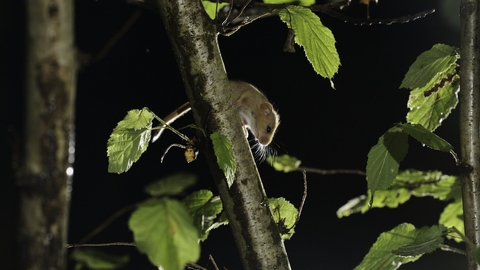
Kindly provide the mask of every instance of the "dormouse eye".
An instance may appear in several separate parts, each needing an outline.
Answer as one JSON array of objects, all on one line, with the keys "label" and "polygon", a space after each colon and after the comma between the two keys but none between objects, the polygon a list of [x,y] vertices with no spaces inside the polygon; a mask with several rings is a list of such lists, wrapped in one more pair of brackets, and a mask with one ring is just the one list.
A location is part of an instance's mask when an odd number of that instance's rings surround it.
[{"label": "dormouse eye", "polygon": [[267,131],[266,129],[267,133],[271,133],[272,129],[270,126],[267,126]]}]

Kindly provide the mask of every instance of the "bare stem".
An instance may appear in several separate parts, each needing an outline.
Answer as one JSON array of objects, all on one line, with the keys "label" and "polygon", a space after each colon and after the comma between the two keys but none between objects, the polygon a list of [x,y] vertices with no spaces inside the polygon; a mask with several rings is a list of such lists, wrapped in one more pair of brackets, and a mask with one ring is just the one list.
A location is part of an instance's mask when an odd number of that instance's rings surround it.
[{"label": "bare stem", "polygon": [[356,170],[340,169],[328,170],[313,168],[303,167],[299,167],[298,166],[297,171],[304,171],[310,173],[314,173],[323,175],[342,174],[354,174],[364,176],[367,174],[363,171],[359,170]]},{"label": "bare stem", "polygon": [[297,217],[294,224],[293,225],[288,231],[289,231],[297,225],[300,219],[306,199],[307,195],[307,182],[306,171],[302,171],[303,175],[304,183],[304,191],[301,203],[299,208]]},{"label": "bare stem", "polygon": [[107,243],[89,244],[68,244],[67,243],[66,248],[70,248],[87,247],[96,247],[115,246],[131,246],[135,247],[136,245],[135,243],[129,242],[113,242],[111,243]]},{"label": "bare stem", "polygon": [[138,204],[131,204],[120,209],[113,214],[106,220],[100,225],[97,227],[86,236],[79,241],[80,244],[84,244],[107,227],[116,219],[127,212],[133,209]]},{"label": "bare stem", "polygon": [[466,252],[465,251],[451,246],[446,245],[442,245],[440,246],[441,250],[455,253],[459,254],[464,255],[466,256]]},{"label": "bare stem", "polygon": [[103,49],[90,60],[89,63],[90,64],[97,62],[104,58],[115,44],[127,33],[140,16],[142,14],[142,10],[140,8],[135,11],[135,12],[123,26],[106,44]]}]

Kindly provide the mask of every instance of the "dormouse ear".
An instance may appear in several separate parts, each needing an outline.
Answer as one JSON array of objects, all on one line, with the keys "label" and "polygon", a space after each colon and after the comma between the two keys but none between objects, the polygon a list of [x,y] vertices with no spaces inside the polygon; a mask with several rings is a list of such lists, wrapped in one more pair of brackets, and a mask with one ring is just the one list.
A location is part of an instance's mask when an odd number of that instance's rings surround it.
[{"label": "dormouse ear", "polygon": [[261,111],[263,112],[265,116],[269,115],[273,111],[273,107],[270,103],[266,102],[264,104],[263,102],[260,106]]}]

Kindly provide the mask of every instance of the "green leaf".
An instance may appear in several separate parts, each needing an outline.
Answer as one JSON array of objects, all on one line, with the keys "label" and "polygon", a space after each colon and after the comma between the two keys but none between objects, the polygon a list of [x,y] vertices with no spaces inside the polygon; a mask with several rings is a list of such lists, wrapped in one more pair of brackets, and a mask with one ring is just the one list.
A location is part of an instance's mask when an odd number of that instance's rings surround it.
[{"label": "green leaf", "polygon": [[281,198],[269,198],[268,201],[275,221],[280,227],[282,235],[282,239],[290,239],[294,232],[294,227],[298,214],[298,210],[289,202],[284,199],[285,198],[279,197]]},{"label": "green leaf", "polygon": [[405,171],[397,175],[392,188],[401,187],[408,188],[411,192],[413,196],[422,197],[430,196],[443,201],[461,196],[461,192],[460,179],[456,176],[443,175],[441,171],[429,171],[425,172],[421,171]]},{"label": "green leaf", "polygon": [[200,238],[203,242],[207,238],[210,231],[222,225],[226,225],[229,221],[215,221],[218,214],[222,212],[223,206],[221,201],[219,197],[217,196],[214,197],[211,191],[207,190],[200,190],[195,192],[194,192],[182,200],[183,204],[185,205],[187,210],[193,219],[193,223],[197,228],[200,232]]},{"label": "green leaf", "polygon": [[[387,190],[377,190],[374,194],[373,201],[372,198],[372,192],[368,190],[368,196],[362,195],[351,200],[337,210],[337,218],[347,217],[353,214],[360,213],[364,214],[371,208],[382,208],[386,207],[391,208],[396,208],[407,201],[411,198],[411,193],[408,189],[404,188],[393,188],[391,187]],[[371,205],[368,203],[372,201]]]},{"label": "green leaf", "polygon": [[183,204],[177,201],[166,198],[160,199],[152,199],[140,205],[136,211],[132,214],[129,220],[129,227],[133,232],[135,242],[139,251],[146,254],[151,262],[157,267],[161,267],[165,270],[181,270],[187,262],[196,262],[200,255],[200,247],[198,241],[198,231],[192,224],[191,218]]},{"label": "green leaf", "polygon": [[448,116],[458,103],[458,93],[460,89],[459,86],[460,80],[457,78],[450,82],[446,82],[443,86],[438,88],[435,92],[430,93],[430,95],[426,96],[426,92],[431,90],[434,84],[430,84],[423,88],[417,88],[411,91],[407,106],[410,110],[407,114],[407,121],[412,124],[420,124],[428,130],[433,131],[440,126],[442,121],[448,117]]},{"label": "green leaf", "polygon": [[295,171],[300,166],[301,162],[300,160],[299,160],[295,157],[284,154],[285,155],[277,156],[271,156],[267,157],[267,162],[272,166],[278,171],[282,171],[286,173],[288,172]]},{"label": "green leaf", "polygon": [[390,129],[380,137],[377,144],[371,148],[368,154],[368,158],[366,170],[368,183],[368,187],[374,194],[376,190],[386,190],[391,185],[397,174],[400,162],[403,160],[408,151],[408,138],[406,134],[402,132],[400,128],[394,127]]},{"label": "green leaf", "polygon": [[410,257],[400,257],[393,254],[392,251],[404,245],[413,243],[415,239],[416,231],[415,227],[413,225],[404,223],[387,232],[382,233],[378,238],[360,264],[354,269],[359,270],[378,270],[376,269],[389,270],[398,269],[403,264],[417,260],[421,255]]},{"label": "green leaf", "polygon": [[75,249],[72,254],[74,260],[83,265],[91,269],[119,269],[126,265],[129,260],[129,256],[127,255],[120,256],[107,253],[98,249],[88,248],[81,248],[79,249]]},{"label": "green leaf", "polygon": [[368,205],[367,196],[363,195],[362,195],[361,196],[351,199],[344,205],[338,209],[336,213],[338,218],[347,217],[353,214],[362,212],[363,213],[362,209],[367,205]]},{"label": "green leaf", "polygon": [[297,4],[301,6],[310,6],[315,4],[317,2],[314,0],[298,0],[300,1],[294,0],[264,0],[263,2],[266,4],[293,4],[291,3]]},{"label": "green leaf", "polygon": [[[455,176],[444,175],[438,171],[429,171],[425,172],[419,171],[407,171],[399,172],[392,184],[387,190],[379,190],[375,192],[371,208],[382,208],[384,207],[395,208],[409,200],[411,196],[422,197],[430,196],[440,200],[447,200],[461,198],[461,191],[460,180]],[[337,210],[337,217],[342,218],[357,213],[366,213],[370,208],[368,204],[371,198],[372,194],[369,190],[368,196],[362,195],[352,199],[343,206]]]},{"label": "green leaf", "polygon": [[[410,199],[411,195],[410,191],[404,188],[393,188],[391,187],[387,190],[377,190],[374,194],[373,201],[372,198],[372,192],[368,190],[368,196],[362,195],[358,197],[354,198],[350,200],[344,205],[337,210],[337,218],[347,217],[352,214],[359,213],[365,213],[371,208],[384,208],[382,207],[396,208]],[[368,203],[372,201],[371,205]]]},{"label": "green leaf", "polygon": [[152,183],[146,186],[145,192],[152,196],[159,196],[178,195],[186,189],[194,185],[197,179],[195,175],[188,173],[183,172],[181,173],[177,173],[166,177]]},{"label": "green leaf", "polygon": [[407,88],[411,89],[420,88],[425,86],[432,81],[437,82],[449,70],[453,67],[460,56],[455,47],[442,44],[436,44],[429,50],[419,55],[415,62],[411,65],[402,82],[400,88]]},{"label": "green leaf", "polygon": [[453,147],[449,143],[435,134],[418,124],[407,124],[399,123],[395,126],[402,128],[403,131],[411,136],[417,140],[421,143],[435,150],[446,152],[452,151]]},{"label": "green leaf", "polygon": [[[382,207],[397,208],[401,204],[405,203],[407,201],[411,198],[411,193],[408,189],[404,188],[392,188],[392,187],[387,190],[377,190],[374,194],[373,202],[371,206],[373,208],[384,208]],[[366,205],[362,211],[365,212],[368,210]],[[368,198],[371,198],[371,192],[369,192]]]},{"label": "green leaf", "polygon": [[228,3],[221,3],[206,1],[207,0],[202,0],[203,5],[208,15],[212,20],[216,18],[217,12],[219,11],[224,7],[228,5]]},{"label": "green leaf", "polygon": [[438,171],[429,171],[425,172],[421,171],[411,171],[407,170],[398,174],[390,189],[407,189],[414,197],[425,197],[429,196],[441,200],[448,200],[454,197],[460,190],[460,180],[455,176],[444,175]]},{"label": "green leaf", "polygon": [[113,173],[121,173],[127,171],[140,157],[143,152],[147,149],[151,134],[152,122],[154,115],[147,109],[143,109],[141,110],[130,110],[122,121],[120,121],[114,129],[107,143],[107,155],[109,159],[108,172]]},{"label": "green leaf", "polygon": [[331,31],[321,23],[320,18],[310,10],[310,9],[298,6],[287,6],[279,11],[280,18],[288,27],[294,31],[295,35],[295,42],[304,48],[308,60],[312,65],[316,73],[326,78],[330,79],[333,88],[332,78],[337,72],[340,65],[340,60],[335,45],[335,39]]},{"label": "green leaf", "polygon": [[432,49],[421,54],[412,65],[406,75],[400,87],[412,89],[407,106],[411,110],[407,115],[407,122],[414,124],[420,124],[428,130],[434,131],[456,106],[458,102],[459,78],[456,61],[460,58],[456,48],[442,44],[435,44]]},{"label": "green leaf", "polygon": [[[440,216],[439,223],[444,225],[449,228],[454,227],[458,229],[462,234],[465,234],[464,228],[463,211],[463,205],[461,197],[455,200],[446,206],[444,210]],[[450,234],[446,237],[453,239],[458,242],[462,242],[463,241],[460,236],[456,234]]]},{"label": "green leaf", "polygon": [[444,237],[447,233],[447,228],[442,225],[435,226],[416,229],[415,238],[413,242],[402,246],[392,251],[392,253],[398,256],[411,257],[425,254],[426,253],[430,253],[441,246],[444,241]]},{"label": "green leaf", "polygon": [[227,137],[218,133],[214,133],[210,135],[213,145],[215,154],[217,158],[217,163],[224,173],[229,187],[233,184],[236,168],[236,166],[233,155],[232,143],[228,139]]}]

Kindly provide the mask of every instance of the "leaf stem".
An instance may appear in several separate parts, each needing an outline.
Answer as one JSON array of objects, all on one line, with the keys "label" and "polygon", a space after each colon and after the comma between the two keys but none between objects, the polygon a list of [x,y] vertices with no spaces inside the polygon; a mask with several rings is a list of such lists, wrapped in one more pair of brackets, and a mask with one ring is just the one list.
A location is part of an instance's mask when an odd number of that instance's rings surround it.
[{"label": "leaf stem", "polygon": [[152,128],[152,130],[164,129],[164,128],[168,129],[186,141],[190,141],[189,137],[185,135],[169,125],[164,120],[159,117],[152,111],[149,108],[145,107],[144,110],[148,110],[151,114],[152,113],[156,120],[163,124],[158,127]]},{"label": "leaf stem", "polygon": [[113,242],[111,243],[107,243],[89,244],[68,244],[67,243],[66,248],[70,248],[87,247],[95,247],[114,246],[136,246],[136,244],[132,242]]},{"label": "leaf stem", "polygon": [[454,226],[450,229],[454,232],[457,233],[468,246],[473,249],[476,249],[476,245],[461,232],[455,227]]}]

